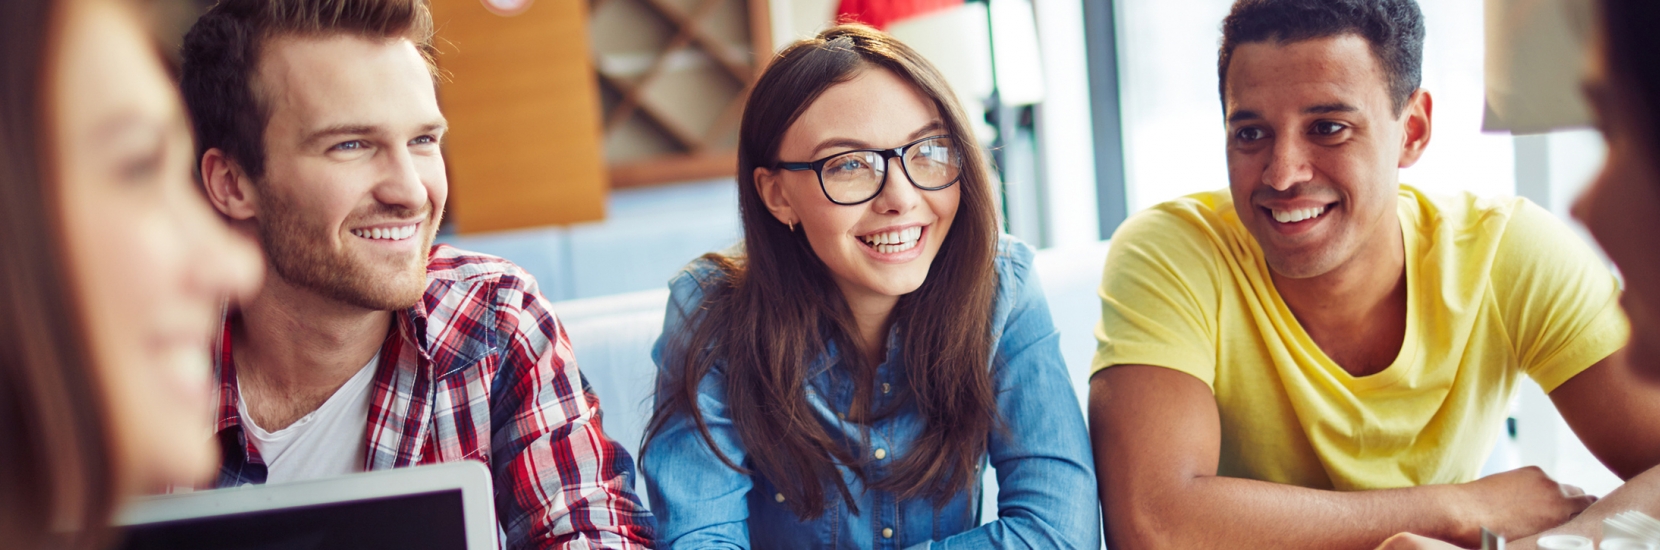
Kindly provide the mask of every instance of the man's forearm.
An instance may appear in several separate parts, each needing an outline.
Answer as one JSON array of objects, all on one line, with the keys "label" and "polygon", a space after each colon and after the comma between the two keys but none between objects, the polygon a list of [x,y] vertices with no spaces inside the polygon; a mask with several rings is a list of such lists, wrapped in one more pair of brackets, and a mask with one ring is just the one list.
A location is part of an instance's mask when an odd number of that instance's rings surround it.
[{"label": "man's forearm", "polygon": [[1148,492],[1160,494],[1147,503],[1128,499],[1104,503],[1108,511],[1110,546],[1116,549],[1171,548],[1247,548],[1370,549],[1397,532],[1407,531],[1459,542],[1471,542],[1471,535],[1458,517],[1460,492],[1456,486],[1436,486],[1352,492],[1326,491],[1245,479],[1209,476],[1196,478],[1173,490]]},{"label": "man's forearm", "polygon": [[[1660,517],[1660,466],[1635,476],[1618,488],[1589,507],[1585,511],[1559,527],[1548,530],[1538,535],[1555,534],[1574,534],[1597,539],[1602,535],[1602,524],[1605,519],[1623,512],[1635,510],[1653,516]],[[1514,541],[1506,547],[1517,550],[1531,550],[1535,548],[1537,536]]]}]

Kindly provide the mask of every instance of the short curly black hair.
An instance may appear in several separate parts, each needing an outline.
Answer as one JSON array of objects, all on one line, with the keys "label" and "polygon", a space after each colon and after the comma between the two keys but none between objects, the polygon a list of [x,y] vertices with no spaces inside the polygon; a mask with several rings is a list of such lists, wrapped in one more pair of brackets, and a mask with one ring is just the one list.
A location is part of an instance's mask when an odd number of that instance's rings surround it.
[{"label": "short curly black hair", "polygon": [[1422,48],[1426,33],[1422,13],[1415,0],[1238,0],[1222,24],[1223,37],[1218,60],[1219,90],[1225,106],[1227,74],[1234,50],[1242,44],[1271,41],[1283,44],[1350,34],[1357,35],[1367,40],[1385,75],[1395,114],[1399,116],[1411,97],[1420,87],[1422,75]]}]

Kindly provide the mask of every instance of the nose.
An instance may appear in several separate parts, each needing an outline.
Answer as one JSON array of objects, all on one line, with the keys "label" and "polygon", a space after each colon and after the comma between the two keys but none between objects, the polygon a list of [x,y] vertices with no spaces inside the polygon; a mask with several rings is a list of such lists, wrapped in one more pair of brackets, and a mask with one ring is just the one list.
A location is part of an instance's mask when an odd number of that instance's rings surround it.
[{"label": "nose", "polygon": [[1268,166],[1263,171],[1263,184],[1276,190],[1283,191],[1298,184],[1310,181],[1313,177],[1313,169],[1308,157],[1306,145],[1299,139],[1275,139]]},{"label": "nose", "polygon": [[1593,220],[1592,210],[1604,188],[1604,181],[1606,177],[1606,169],[1598,174],[1573,202],[1570,208],[1571,217],[1589,226]]},{"label": "nose", "polygon": [[405,147],[388,148],[389,153],[385,159],[385,170],[373,193],[375,199],[385,205],[401,207],[413,211],[424,211],[430,199],[413,154]]},{"label": "nose", "polygon": [[214,213],[200,196],[186,188],[187,192],[183,197],[175,219],[180,226],[177,234],[185,247],[185,256],[190,267],[187,271],[186,291],[195,297],[212,303],[227,298],[249,298],[259,286],[264,273],[264,260],[255,244],[246,236],[234,232]]},{"label": "nose", "polygon": [[888,160],[886,175],[887,180],[878,196],[871,201],[872,208],[878,213],[891,214],[904,214],[917,207],[922,199],[919,189],[915,186],[904,169],[900,158],[895,157]]}]

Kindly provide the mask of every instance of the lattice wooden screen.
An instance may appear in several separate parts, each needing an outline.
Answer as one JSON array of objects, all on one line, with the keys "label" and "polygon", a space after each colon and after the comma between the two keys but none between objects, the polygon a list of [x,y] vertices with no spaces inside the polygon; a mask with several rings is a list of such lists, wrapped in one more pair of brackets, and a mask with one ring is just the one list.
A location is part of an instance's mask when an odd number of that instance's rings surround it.
[{"label": "lattice wooden screen", "polygon": [[591,35],[602,104],[605,152],[613,187],[629,187],[732,175],[735,168],[737,126],[747,88],[772,53],[767,0],[591,0]]}]

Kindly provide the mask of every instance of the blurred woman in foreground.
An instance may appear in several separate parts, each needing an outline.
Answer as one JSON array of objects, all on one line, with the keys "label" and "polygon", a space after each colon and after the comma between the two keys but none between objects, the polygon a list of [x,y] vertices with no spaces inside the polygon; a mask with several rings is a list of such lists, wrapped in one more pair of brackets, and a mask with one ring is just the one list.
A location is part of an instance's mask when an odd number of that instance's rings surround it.
[{"label": "blurred woman in foreground", "polygon": [[[1653,0],[1599,0],[1598,27],[1584,87],[1608,148],[1604,168],[1573,207],[1573,216],[1583,222],[1622,274],[1625,285],[1622,304],[1631,320],[1632,338],[1621,357],[1651,376],[1640,383],[1660,383],[1660,248],[1655,244],[1660,235],[1660,126],[1660,31],[1660,3]],[[1574,534],[1594,538],[1600,536],[1603,519],[1631,509],[1660,517],[1660,467],[1638,475],[1566,524],[1541,534]],[[1404,534],[1386,543],[1383,548],[1453,548],[1445,543]],[[1635,430],[1660,430],[1660,418],[1631,417],[1630,427]],[[1510,550],[1534,549],[1535,536],[1507,544]]]},{"label": "blurred woman in foreground", "polygon": [[216,459],[208,437],[212,392],[206,345],[223,296],[252,289],[260,271],[252,246],[232,236],[210,212],[191,182],[192,142],[182,108],[141,16],[147,6],[120,0],[6,0],[0,3],[0,542],[6,548],[75,548],[96,545],[120,498],[173,483],[191,483],[210,474]]}]

